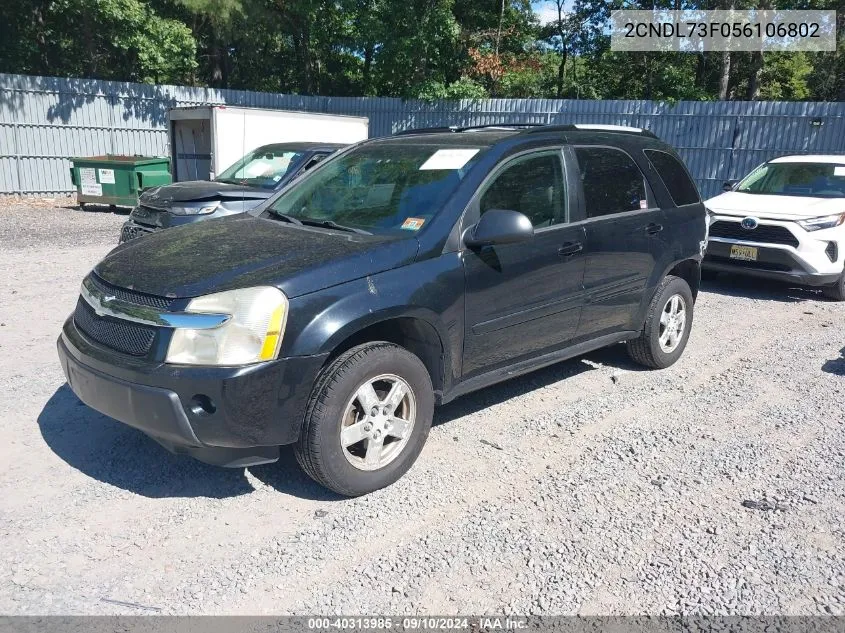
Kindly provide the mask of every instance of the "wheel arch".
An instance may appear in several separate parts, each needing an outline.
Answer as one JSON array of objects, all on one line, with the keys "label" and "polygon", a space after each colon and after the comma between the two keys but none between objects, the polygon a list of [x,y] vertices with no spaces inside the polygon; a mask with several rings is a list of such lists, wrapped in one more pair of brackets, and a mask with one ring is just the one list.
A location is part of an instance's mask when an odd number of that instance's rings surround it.
[{"label": "wheel arch", "polygon": [[686,281],[690,288],[694,303],[697,298],[701,280],[701,259],[692,257],[673,261],[664,266],[661,274],[653,279],[652,284],[643,297],[634,320],[631,325],[631,329],[639,331],[643,329],[648,308],[663,279],[668,275],[676,276]]},{"label": "wheel arch", "polygon": [[694,301],[696,301],[701,281],[701,263],[699,259],[690,258],[675,263],[668,268],[664,273],[661,279],[668,275],[672,275],[680,278],[687,282],[690,288]]},{"label": "wheel arch", "polygon": [[329,353],[324,365],[330,364],[337,357],[353,347],[369,342],[384,341],[399,345],[415,355],[422,361],[429,373],[435,393],[439,395],[447,385],[446,368],[450,366],[450,353],[448,347],[444,344],[445,334],[440,332],[434,316],[426,314],[423,310],[406,312],[393,310],[370,315],[347,324],[325,341],[321,351]]}]

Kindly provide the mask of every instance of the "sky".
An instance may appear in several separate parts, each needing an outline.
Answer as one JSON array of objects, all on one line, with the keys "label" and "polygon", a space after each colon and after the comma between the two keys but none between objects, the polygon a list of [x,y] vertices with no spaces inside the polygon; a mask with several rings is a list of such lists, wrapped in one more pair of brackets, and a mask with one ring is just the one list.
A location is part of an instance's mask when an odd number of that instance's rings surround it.
[{"label": "sky", "polygon": [[[542,24],[545,24],[553,21],[557,19],[557,10],[555,1],[543,0],[533,0],[532,5],[534,10],[537,14]],[[574,0],[567,0],[565,8],[567,10],[571,10]]]}]

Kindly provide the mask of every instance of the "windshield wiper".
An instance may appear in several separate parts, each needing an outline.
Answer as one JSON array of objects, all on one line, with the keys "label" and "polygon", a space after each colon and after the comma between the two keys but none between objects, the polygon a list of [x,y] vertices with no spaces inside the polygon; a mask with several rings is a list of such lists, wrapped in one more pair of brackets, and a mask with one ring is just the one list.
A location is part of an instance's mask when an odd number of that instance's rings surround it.
[{"label": "windshield wiper", "polygon": [[373,234],[369,232],[358,228],[342,225],[339,224],[331,220],[319,220],[307,218],[301,218],[299,223],[306,225],[334,229],[358,234],[369,235]]},{"label": "windshield wiper", "polygon": [[297,225],[301,225],[304,223],[299,219],[290,215],[271,210],[270,212],[271,216],[290,223]]}]

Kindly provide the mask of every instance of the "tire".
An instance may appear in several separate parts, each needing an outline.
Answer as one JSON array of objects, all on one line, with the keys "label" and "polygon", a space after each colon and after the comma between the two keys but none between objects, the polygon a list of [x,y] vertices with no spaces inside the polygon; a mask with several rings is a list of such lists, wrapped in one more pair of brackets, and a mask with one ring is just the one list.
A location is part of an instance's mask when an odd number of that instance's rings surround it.
[{"label": "tire", "polygon": [[845,301],[845,272],[843,272],[838,281],[838,282],[830,286],[823,287],[823,292],[826,297],[836,301]]},{"label": "tire", "polygon": [[[636,362],[650,368],[661,369],[671,366],[680,358],[687,344],[692,324],[694,308],[693,298],[689,285],[683,279],[670,275],[665,278],[658,287],[648,307],[643,329],[639,337],[627,342],[628,355]],[[677,298],[681,301],[684,312],[684,317],[682,325],[677,317],[666,326],[662,327],[661,318],[671,307],[669,302]],[[666,327],[676,332],[676,340],[667,340]],[[665,347],[661,340],[662,335],[664,342],[673,344]]]},{"label": "tire", "polygon": [[[341,495],[360,496],[392,484],[409,470],[419,455],[428,436],[433,416],[434,394],[429,373],[420,359],[400,346],[385,342],[374,342],[355,347],[342,354],[325,368],[316,381],[308,404],[300,437],[295,446],[296,459],[305,472],[317,482]],[[388,393],[401,393],[404,389],[406,394],[389,417],[383,413],[393,405],[386,398]],[[399,427],[407,428],[406,420],[412,418],[410,428],[399,438]],[[343,445],[360,436],[360,440],[347,446]],[[363,401],[379,405],[371,407]],[[371,385],[372,393],[364,386]],[[402,387],[394,392],[395,385]],[[378,409],[378,416],[371,415]]]}]

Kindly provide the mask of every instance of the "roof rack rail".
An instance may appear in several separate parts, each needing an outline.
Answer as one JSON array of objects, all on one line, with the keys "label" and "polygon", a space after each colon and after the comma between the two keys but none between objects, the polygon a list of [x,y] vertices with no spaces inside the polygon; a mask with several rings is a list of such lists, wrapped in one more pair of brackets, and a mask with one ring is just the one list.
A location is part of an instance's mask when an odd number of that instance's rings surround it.
[{"label": "roof rack rail", "polygon": [[461,127],[455,130],[461,132],[465,131],[489,129],[498,129],[505,130],[525,128],[533,129],[546,126],[546,124],[530,123],[495,123],[491,124],[485,124]]},{"label": "roof rack rail", "polygon": [[599,124],[557,124],[515,123],[496,123],[494,124],[484,124],[472,126],[458,126],[419,128],[400,131],[393,134],[395,136],[440,133],[459,133],[477,130],[489,130],[493,129],[508,130],[520,130],[524,133],[566,132],[579,131],[606,131],[619,133],[634,134],[651,138],[658,138],[652,131],[641,128],[617,125]]},{"label": "roof rack rail", "polygon": [[648,130],[641,128],[627,126],[603,124],[555,124],[551,125],[545,125],[540,128],[525,131],[524,133],[556,132],[579,131],[605,131],[640,135],[651,138],[658,138],[654,133]]},{"label": "roof rack rail", "polygon": [[459,131],[456,127],[452,126],[448,127],[415,128],[406,130],[403,130],[393,133],[393,136],[438,133],[455,132]]},{"label": "roof rack rail", "polygon": [[525,123],[496,123],[492,124],[485,124],[466,126],[459,126],[455,125],[446,127],[417,128],[395,132],[392,136],[438,133],[445,133],[449,132],[458,133],[476,130],[495,129],[508,130],[526,128],[545,127],[545,124]]}]

